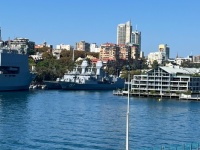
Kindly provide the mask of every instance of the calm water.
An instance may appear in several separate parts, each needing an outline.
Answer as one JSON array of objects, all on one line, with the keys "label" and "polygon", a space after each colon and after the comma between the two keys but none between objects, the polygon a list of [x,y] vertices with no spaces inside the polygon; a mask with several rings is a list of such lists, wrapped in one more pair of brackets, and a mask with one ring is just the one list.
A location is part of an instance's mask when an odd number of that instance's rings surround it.
[{"label": "calm water", "polygon": [[[20,92],[10,92],[0,93],[0,150],[9,149],[18,149],[49,150],[53,149],[80,150],[121,150],[125,149],[126,117],[127,97],[113,96],[112,91],[102,92],[70,91],[48,91],[38,90],[40,91]],[[158,101],[157,99],[137,98],[130,97],[130,148],[134,149],[149,148],[164,145],[179,145],[194,142],[199,142],[200,132],[200,102],[189,101],[167,100]]]}]

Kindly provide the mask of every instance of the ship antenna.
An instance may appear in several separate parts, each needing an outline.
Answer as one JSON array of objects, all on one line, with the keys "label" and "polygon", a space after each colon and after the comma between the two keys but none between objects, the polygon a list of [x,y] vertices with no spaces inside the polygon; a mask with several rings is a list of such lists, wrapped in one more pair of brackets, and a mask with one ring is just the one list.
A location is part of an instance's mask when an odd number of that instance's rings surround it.
[{"label": "ship antenna", "polygon": [[8,45],[9,50],[11,50],[11,47],[10,38],[9,36]]},{"label": "ship antenna", "polygon": [[0,29],[0,41],[2,41],[1,32],[1,26]]}]

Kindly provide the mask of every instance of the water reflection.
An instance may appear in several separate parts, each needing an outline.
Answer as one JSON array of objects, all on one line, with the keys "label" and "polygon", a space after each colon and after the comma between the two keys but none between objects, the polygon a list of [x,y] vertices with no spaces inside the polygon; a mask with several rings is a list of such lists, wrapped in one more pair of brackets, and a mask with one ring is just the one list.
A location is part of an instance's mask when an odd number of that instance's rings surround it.
[{"label": "water reflection", "polygon": [[26,138],[27,129],[26,125],[29,120],[27,104],[28,102],[28,96],[31,94],[27,91],[22,91],[24,92],[1,92],[0,95],[0,143],[2,150],[4,145],[8,148],[10,147],[7,145],[16,145],[24,143],[24,139]]}]

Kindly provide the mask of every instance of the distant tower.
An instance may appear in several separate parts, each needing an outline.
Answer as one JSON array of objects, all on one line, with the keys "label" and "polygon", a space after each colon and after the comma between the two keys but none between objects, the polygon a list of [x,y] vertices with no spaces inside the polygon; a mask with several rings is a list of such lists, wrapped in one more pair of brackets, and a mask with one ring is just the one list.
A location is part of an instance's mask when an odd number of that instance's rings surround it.
[{"label": "distant tower", "polygon": [[126,24],[126,39],[125,44],[127,44],[131,43],[131,38],[132,28],[131,21],[128,21]]},{"label": "distant tower", "polygon": [[117,42],[118,46],[120,44],[126,44],[131,42],[131,36],[132,28],[131,21],[129,21],[124,24],[119,24],[117,27]]},{"label": "distant tower", "polygon": [[125,24],[119,24],[117,28],[117,42],[118,46],[120,44],[125,44],[125,38],[126,32],[126,28]]},{"label": "distant tower", "polygon": [[[132,32],[132,34],[131,34],[131,44],[135,44],[138,45],[138,50],[141,51],[141,32],[139,32],[137,29],[135,31]],[[137,27],[136,27],[137,28]]]}]

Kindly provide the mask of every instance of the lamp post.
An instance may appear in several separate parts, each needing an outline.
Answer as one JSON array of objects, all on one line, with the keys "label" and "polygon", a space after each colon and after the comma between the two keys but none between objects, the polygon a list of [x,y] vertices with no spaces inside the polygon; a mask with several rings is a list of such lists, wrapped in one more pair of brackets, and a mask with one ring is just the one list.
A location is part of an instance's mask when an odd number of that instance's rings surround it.
[{"label": "lamp post", "polygon": [[129,88],[130,84],[130,66],[128,66],[128,94],[127,107],[126,122],[126,150],[129,150],[129,114],[130,106],[129,108],[130,97],[129,92],[130,94],[130,86]]}]

